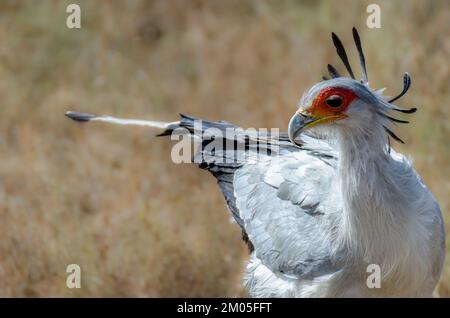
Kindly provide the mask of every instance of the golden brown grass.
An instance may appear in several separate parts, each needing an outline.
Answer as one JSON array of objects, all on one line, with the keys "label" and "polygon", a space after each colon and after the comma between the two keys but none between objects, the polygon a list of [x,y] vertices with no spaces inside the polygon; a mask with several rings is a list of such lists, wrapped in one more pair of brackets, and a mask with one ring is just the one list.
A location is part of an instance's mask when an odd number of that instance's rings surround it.
[{"label": "golden brown grass", "polygon": [[[82,6],[82,30],[67,30],[65,23],[67,1],[2,1],[0,5],[0,99],[0,152],[0,296],[242,296],[241,277],[247,253],[236,225],[231,223],[222,197],[212,177],[193,166],[173,165],[170,160],[170,143],[146,129],[97,125],[80,126],[68,121],[62,114],[69,109],[122,116],[175,121],[178,111],[211,119],[226,119],[246,127],[285,127],[303,90],[316,82],[325,71],[326,62],[338,62],[328,35],[336,31],[350,45],[351,26],[358,26],[362,35],[372,87],[388,87],[387,93],[393,95],[401,89],[402,72],[408,70],[413,77],[413,88],[401,104],[420,107],[411,124],[398,130],[408,143],[399,149],[414,158],[416,167],[439,201],[446,220],[450,209],[450,168],[448,95],[450,42],[448,34],[450,10],[448,1],[381,1],[383,29],[370,30],[365,27],[367,1],[302,1],[75,1]],[[77,290],[65,288],[66,265],[75,262],[82,267],[82,288]],[[440,296],[450,296],[450,264],[447,260],[439,289]],[[353,49],[350,56],[356,61]]]}]

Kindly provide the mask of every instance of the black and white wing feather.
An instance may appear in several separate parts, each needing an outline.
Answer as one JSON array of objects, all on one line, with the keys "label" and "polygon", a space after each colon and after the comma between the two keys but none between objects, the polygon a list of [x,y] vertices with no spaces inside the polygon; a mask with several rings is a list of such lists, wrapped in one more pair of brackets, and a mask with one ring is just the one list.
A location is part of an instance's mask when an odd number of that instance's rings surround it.
[{"label": "black and white wing feather", "polygon": [[[233,216],[242,229],[244,239],[248,238],[250,247],[263,264],[276,273],[290,277],[309,279],[336,271],[337,267],[336,260],[332,258],[331,244],[334,231],[332,227],[342,210],[341,199],[336,188],[335,168],[337,155],[327,143],[318,139],[306,136],[302,137],[304,142],[302,147],[294,146],[283,133],[275,139],[267,135],[248,135],[238,140],[259,139],[258,147],[247,146],[248,155],[244,161],[225,161],[233,156],[233,150],[227,149],[223,151],[217,149],[211,150],[206,139],[201,139],[201,145],[195,155],[195,161],[202,168],[210,171],[216,178]],[[227,122],[214,122],[202,121],[205,130],[211,127],[221,130],[233,128],[239,132],[239,128]],[[180,126],[192,131],[195,118],[183,115]],[[277,151],[260,153],[273,142]],[[170,134],[170,129],[164,134]]]},{"label": "black and white wing feather", "polygon": [[[310,279],[339,270],[338,260],[333,256],[332,245],[334,230],[342,211],[342,201],[336,189],[335,176],[337,155],[325,141],[302,135],[303,143],[301,147],[292,144],[285,132],[275,136],[267,133],[249,132],[224,121],[201,121],[201,133],[200,137],[194,126],[198,118],[182,115],[180,121],[169,123],[139,120],[134,120],[72,112],[65,114],[72,119],[80,122],[99,121],[127,125],[141,125],[164,129],[160,136],[169,135],[176,131],[181,130],[183,134],[191,135],[196,145],[193,160],[200,168],[210,171],[217,180],[232,215],[241,228],[243,236],[258,259],[275,274],[298,279]],[[223,139],[221,144],[228,147],[211,147],[211,142],[217,142],[218,138]],[[211,137],[205,132],[212,128],[220,135]],[[236,149],[246,151],[246,156],[236,156]],[[231,140],[227,131],[233,131]],[[229,148],[230,142],[234,147]]]}]

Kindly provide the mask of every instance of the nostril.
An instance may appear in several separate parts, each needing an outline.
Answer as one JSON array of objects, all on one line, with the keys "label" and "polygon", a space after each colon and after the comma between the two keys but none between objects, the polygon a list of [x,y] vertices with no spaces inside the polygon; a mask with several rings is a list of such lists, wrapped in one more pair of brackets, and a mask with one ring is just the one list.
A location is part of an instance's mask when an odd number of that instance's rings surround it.
[{"label": "nostril", "polygon": [[299,112],[299,115],[303,118],[305,119],[308,118],[308,115],[305,114],[301,112]]}]

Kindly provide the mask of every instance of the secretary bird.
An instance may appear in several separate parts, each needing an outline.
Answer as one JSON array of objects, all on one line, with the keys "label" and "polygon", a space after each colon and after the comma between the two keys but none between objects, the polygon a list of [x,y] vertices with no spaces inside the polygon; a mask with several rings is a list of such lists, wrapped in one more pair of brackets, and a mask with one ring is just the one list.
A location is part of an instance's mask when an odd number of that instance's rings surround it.
[{"label": "secretary bird", "polygon": [[[171,123],[124,119],[73,112],[65,113],[71,119],[81,122],[96,121],[120,124],[142,125],[163,129],[161,135],[172,135],[178,131],[197,145],[192,159],[203,169],[210,171],[217,180],[232,215],[242,230],[243,238],[249,246],[251,255],[246,268],[245,283],[250,295],[258,297],[430,297],[440,277],[445,254],[445,234],[439,205],[413,168],[409,160],[391,148],[390,139],[402,142],[392,130],[392,123],[408,123],[389,114],[393,111],[408,114],[414,113],[417,108],[405,109],[392,104],[408,91],[411,81],[408,73],[403,74],[404,88],[397,97],[389,99],[382,95],[382,90],[374,90],[369,87],[364,56],[358,31],[353,27],[353,36],[360,60],[362,79],[356,80],[342,43],[333,32],[332,39],[338,54],[351,77],[342,77],[333,66],[328,65],[330,78],[325,77],[306,92],[301,99],[298,108],[289,123],[287,133],[276,134],[247,132],[225,121],[201,121],[193,117],[181,115],[181,120]],[[368,283],[371,273],[370,266],[378,268],[379,284],[374,286]],[[211,143],[218,140],[231,141],[232,148],[211,147]],[[248,156],[235,156],[240,145]],[[204,133],[212,128],[220,137]],[[195,127],[197,122],[201,123],[200,131]],[[234,138],[228,137],[230,129]]]}]

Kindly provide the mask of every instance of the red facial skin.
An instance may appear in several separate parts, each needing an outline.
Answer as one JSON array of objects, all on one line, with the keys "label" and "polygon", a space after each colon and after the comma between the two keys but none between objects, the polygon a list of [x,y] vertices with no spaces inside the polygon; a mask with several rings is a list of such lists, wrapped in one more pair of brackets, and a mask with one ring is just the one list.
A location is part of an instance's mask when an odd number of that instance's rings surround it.
[{"label": "red facial skin", "polygon": [[[307,111],[311,116],[318,119],[314,124],[328,122],[340,119],[346,118],[348,116],[344,113],[348,106],[358,97],[355,93],[350,90],[342,88],[337,88],[326,88],[321,91],[318,96],[314,99],[312,104]],[[333,107],[327,104],[326,101],[329,97],[334,95],[338,95],[343,99],[342,104],[338,107]]]}]

